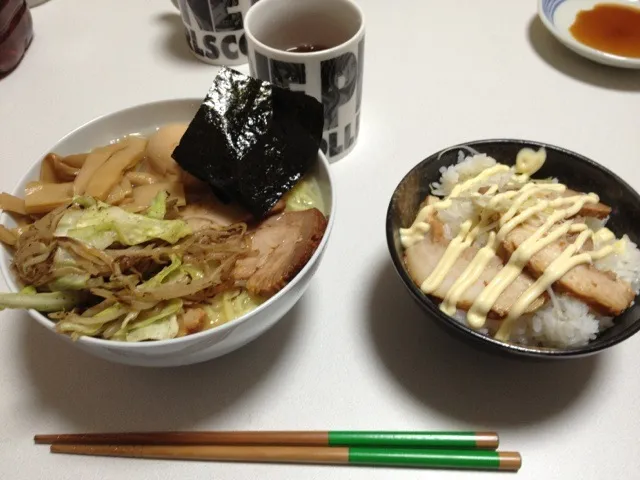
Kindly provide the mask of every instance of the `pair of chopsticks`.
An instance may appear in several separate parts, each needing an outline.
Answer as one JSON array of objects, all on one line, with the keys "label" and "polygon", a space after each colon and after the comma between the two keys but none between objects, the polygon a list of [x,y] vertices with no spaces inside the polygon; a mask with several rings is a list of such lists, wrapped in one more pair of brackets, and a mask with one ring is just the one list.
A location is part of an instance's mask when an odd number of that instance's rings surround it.
[{"label": "pair of chopsticks", "polygon": [[50,452],[84,455],[164,459],[252,462],[387,466],[433,468],[447,468],[516,471],[521,467],[521,455],[516,452],[498,452],[499,438],[496,432],[359,431],[202,431],[198,432],[142,432],[75,434],[54,434],[36,435],[34,439],[36,444],[51,444]]}]

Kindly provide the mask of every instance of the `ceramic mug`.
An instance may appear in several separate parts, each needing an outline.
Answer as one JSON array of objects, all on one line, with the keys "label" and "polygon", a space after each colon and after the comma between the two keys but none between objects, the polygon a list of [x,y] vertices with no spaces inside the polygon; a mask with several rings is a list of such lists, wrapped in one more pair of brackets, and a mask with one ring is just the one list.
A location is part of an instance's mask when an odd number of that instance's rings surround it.
[{"label": "ceramic mug", "polygon": [[359,133],[362,90],[365,23],[363,14],[359,7],[350,0],[260,0],[248,10],[245,16],[245,33],[247,41],[250,72],[253,77],[296,91],[302,91],[322,102],[324,109],[324,122],[322,150],[331,163],[344,157],[354,148]]},{"label": "ceramic mug", "polygon": [[247,62],[247,45],[243,25],[243,15],[256,0],[174,0],[174,4],[179,8],[184,26],[187,42],[192,53],[201,61],[215,65],[224,65],[228,66],[239,65]]},{"label": "ceramic mug", "polygon": [[28,7],[24,0],[0,0],[0,78],[5,76],[19,65],[29,46],[33,38],[33,24],[31,15]]}]

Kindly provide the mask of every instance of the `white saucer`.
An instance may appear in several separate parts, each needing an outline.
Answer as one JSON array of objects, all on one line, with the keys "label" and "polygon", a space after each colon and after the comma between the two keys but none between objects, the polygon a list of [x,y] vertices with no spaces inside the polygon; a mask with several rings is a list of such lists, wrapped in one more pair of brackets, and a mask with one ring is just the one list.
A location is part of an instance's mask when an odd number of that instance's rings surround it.
[{"label": "white saucer", "polygon": [[640,69],[640,58],[620,56],[604,52],[585,45],[576,40],[569,31],[579,11],[592,9],[595,5],[605,3],[613,3],[640,8],[640,0],[538,0],[538,14],[542,22],[555,37],[566,46],[575,52],[593,61],[610,66],[633,69]]}]

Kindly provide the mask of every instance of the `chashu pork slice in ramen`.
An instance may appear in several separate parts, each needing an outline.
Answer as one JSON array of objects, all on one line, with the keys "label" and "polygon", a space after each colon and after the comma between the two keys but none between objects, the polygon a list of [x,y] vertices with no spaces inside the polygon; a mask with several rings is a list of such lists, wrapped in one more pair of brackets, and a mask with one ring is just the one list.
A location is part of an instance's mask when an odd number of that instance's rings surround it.
[{"label": "chashu pork slice in ramen", "polygon": [[[423,240],[406,249],[405,254],[405,263],[410,276],[417,285],[421,285],[435,269],[447,248],[449,241],[445,236],[443,224],[435,214],[429,220],[431,228]],[[505,317],[520,295],[534,283],[534,279],[524,271],[500,295],[490,310],[490,316],[500,318]],[[457,309],[468,310],[486,286],[502,269],[504,265],[500,257],[494,256],[489,262],[478,279],[462,294],[457,305]],[[480,248],[472,245],[463,251],[446,275],[444,279],[432,295],[443,300],[456,280],[463,274],[478,252]],[[533,302],[525,312],[533,312],[545,304],[546,298],[542,296]]]},{"label": "chashu pork slice in ramen", "polygon": [[327,218],[317,209],[313,208],[308,210],[298,211],[287,211],[278,215],[273,215],[259,223],[255,230],[250,232],[251,246],[253,254],[237,261],[232,276],[236,281],[244,282],[248,291],[259,296],[268,297],[272,296],[285,286],[306,264],[317,248],[327,227]]}]

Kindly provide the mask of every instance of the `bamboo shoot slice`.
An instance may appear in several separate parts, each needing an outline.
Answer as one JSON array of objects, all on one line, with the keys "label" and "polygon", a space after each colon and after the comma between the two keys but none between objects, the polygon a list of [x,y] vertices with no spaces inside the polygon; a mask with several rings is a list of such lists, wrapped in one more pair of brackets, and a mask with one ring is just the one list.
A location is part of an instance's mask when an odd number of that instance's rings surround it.
[{"label": "bamboo shoot slice", "polygon": [[96,172],[109,158],[117,152],[126,148],[128,142],[124,141],[118,143],[97,148],[92,151],[87,157],[83,165],[74,182],[73,189],[74,195],[81,195],[85,194],[86,188]]},{"label": "bamboo shoot slice", "polygon": [[0,209],[11,212],[17,213],[22,215],[26,215],[27,213],[25,206],[25,201],[22,199],[4,192],[0,194]]},{"label": "bamboo shoot slice", "polygon": [[56,176],[59,182],[63,183],[68,182],[73,182],[79,173],[80,169],[75,167],[72,167],[62,162],[62,160],[58,157],[53,160],[54,167]]},{"label": "bamboo shoot slice", "polygon": [[40,166],[39,181],[46,183],[58,183],[58,179],[56,174],[55,163],[56,159],[60,157],[53,153],[48,153],[43,159]]},{"label": "bamboo shoot slice", "polygon": [[147,142],[145,139],[138,137],[129,137],[127,147],[116,152],[98,167],[90,179],[86,187],[85,194],[104,201],[108,197],[109,193],[115,186],[119,184],[125,172],[135,166],[143,158]]},{"label": "bamboo shoot slice", "polygon": [[135,186],[148,185],[154,184],[160,181],[158,177],[154,174],[140,171],[131,171],[126,174],[126,178],[130,180],[131,184]]},{"label": "bamboo shoot slice", "polygon": [[63,157],[60,160],[61,162],[70,167],[81,169],[84,164],[89,154],[83,153],[81,154],[74,154]]},{"label": "bamboo shoot slice", "polygon": [[25,199],[25,209],[27,214],[36,214],[47,213],[54,209],[71,201],[73,197],[73,189],[74,185],[72,182],[59,184],[35,182],[32,182],[27,185]]},{"label": "bamboo shoot slice", "polygon": [[7,229],[4,225],[0,225],[0,242],[4,243],[5,245],[14,246],[17,244],[17,237],[16,233],[11,230]]},{"label": "bamboo shoot slice", "polygon": [[118,205],[122,203],[126,198],[132,196],[132,186],[128,179],[124,177],[121,182],[112,189],[108,196],[106,200],[107,203],[113,205]]}]

